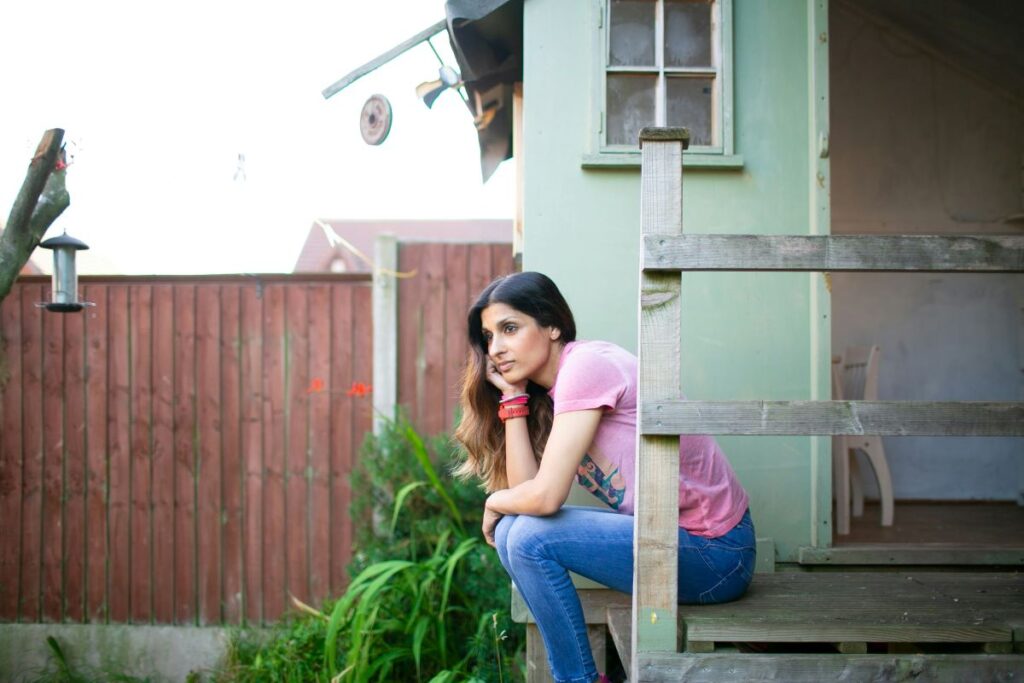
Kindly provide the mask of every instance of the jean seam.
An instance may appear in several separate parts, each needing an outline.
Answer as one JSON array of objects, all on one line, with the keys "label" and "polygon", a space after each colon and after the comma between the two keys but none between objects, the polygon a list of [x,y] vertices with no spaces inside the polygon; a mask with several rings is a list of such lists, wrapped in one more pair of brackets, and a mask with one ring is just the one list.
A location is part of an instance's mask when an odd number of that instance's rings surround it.
[{"label": "jean seam", "polygon": [[728,581],[739,570],[743,568],[742,562],[738,562],[724,577],[719,574],[720,580],[715,585],[699,594],[699,600],[704,603],[705,596],[711,595],[713,596],[714,591]]}]

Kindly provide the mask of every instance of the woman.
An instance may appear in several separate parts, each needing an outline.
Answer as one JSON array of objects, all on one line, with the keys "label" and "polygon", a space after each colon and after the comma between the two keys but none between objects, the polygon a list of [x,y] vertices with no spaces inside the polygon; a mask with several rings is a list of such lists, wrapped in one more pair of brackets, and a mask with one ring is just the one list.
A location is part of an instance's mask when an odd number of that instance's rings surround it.
[{"label": "woman", "polygon": [[[463,417],[456,434],[467,456],[458,473],[480,477],[490,493],[484,511],[483,532],[518,588],[540,628],[556,682],[587,683],[605,678],[597,673],[589,646],[582,609],[569,575],[570,570],[621,592],[632,591],[634,463],[638,367],[635,356],[612,343],[577,340],[572,312],[552,280],[539,273],[525,272],[497,279],[484,289],[468,313],[471,353],[462,388]],[[678,582],[680,603],[710,603],[734,600],[747,589],[755,563],[755,538],[746,495],[716,442],[708,436],[685,436],[680,443],[679,572]],[[599,508],[563,507],[574,479],[618,514]]]}]

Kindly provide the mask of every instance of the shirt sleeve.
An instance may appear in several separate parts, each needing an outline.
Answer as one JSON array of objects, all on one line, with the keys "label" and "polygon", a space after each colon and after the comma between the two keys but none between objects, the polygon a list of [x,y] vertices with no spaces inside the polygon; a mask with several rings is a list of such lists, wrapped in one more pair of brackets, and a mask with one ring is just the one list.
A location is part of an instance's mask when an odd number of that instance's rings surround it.
[{"label": "shirt sleeve", "polygon": [[601,353],[583,346],[575,348],[565,361],[558,374],[553,398],[555,414],[600,408],[609,409],[615,408],[627,389],[628,381],[621,369],[612,360]]}]

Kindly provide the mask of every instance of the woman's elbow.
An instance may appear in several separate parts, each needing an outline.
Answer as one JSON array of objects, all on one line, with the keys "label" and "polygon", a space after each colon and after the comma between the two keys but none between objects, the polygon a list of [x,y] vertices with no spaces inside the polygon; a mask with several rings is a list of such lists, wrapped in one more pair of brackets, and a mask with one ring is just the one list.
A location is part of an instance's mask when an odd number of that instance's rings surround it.
[{"label": "woman's elbow", "polygon": [[567,494],[549,491],[541,491],[536,501],[537,512],[538,516],[547,516],[552,515],[559,511],[567,498]]}]

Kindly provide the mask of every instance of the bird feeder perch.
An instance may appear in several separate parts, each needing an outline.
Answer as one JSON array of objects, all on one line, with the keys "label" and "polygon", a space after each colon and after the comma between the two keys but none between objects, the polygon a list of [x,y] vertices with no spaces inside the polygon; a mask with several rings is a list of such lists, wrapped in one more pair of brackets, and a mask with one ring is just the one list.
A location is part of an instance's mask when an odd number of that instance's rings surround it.
[{"label": "bird feeder perch", "polygon": [[39,246],[53,251],[53,264],[51,301],[38,304],[48,310],[56,312],[76,312],[93,303],[78,301],[78,286],[76,266],[76,251],[90,248],[83,242],[66,234],[66,232],[61,235],[41,242]]}]

